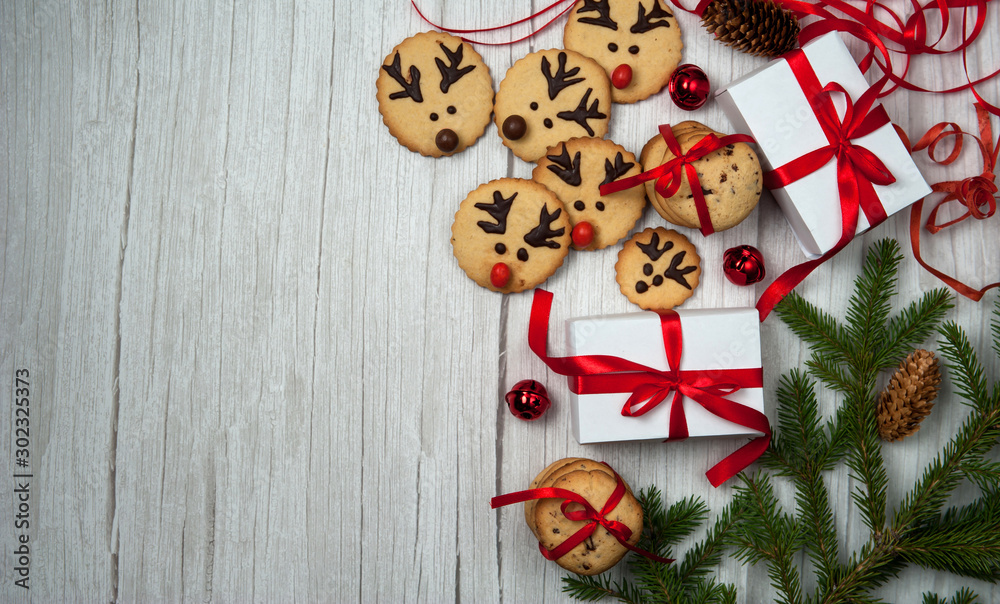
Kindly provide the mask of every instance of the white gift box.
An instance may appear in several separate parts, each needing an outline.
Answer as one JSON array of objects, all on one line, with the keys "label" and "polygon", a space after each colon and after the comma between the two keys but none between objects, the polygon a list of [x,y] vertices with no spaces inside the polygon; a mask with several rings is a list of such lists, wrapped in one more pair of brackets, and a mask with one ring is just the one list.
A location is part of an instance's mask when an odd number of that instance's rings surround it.
[{"label": "white gift box", "polygon": [[[785,59],[778,59],[716,91],[716,99],[738,132],[748,134],[756,138],[762,168],[772,170],[829,143],[793,73]],[[836,246],[842,235],[841,211],[835,158],[817,171],[772,192],[806,255],[815,259]],[[890,123],[867,135],[851,141],[866,148],[880,158],[896,180],[892,185],[873,187],[888,217],[930,193],[930,189],[907,150]],[[802,48],[821,85],[836,81],[856,100],[870,87],[839,35],[831,32],[812,41]],[[834,93],[833,98],[839,115],[842,119],[847,107],[842,95]],[[871,228],[863,212],[859,212],[857,235]]]},{"label": "white gift box", "polygon": [[[684,341],[679,371],[761,368],[759,316],[755,308],[743,309],[678,310]],[[608,355],[628,360],[659,370],[669,370],[658,314],[651,312],[572,318],[566,322],[567,349],[570,355]],[[652,410],[640,416],[630,417],[620,413],[631,392],[579,395],[571,392],[571,416],[575,436],[580,444],[604,442],[666,439],[669,434],[670,409],[673,393]],[[690,437],[707,436],[761,436],[759,432],[713,415],[687,396],[683,402]],[[764,413],[763,388],[743,388],[731,394],[721,395],[726,399]]]}]

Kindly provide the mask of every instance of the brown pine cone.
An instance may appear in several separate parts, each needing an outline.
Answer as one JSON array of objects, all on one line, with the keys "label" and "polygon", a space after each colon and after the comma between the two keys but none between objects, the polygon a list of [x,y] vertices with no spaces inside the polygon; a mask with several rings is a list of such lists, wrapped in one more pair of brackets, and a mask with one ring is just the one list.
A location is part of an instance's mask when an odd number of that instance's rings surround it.
[{"label": "brown pine cone", "polygon": [[880,437],[890,442],[900,440],[916,432],[919,428],[920,423],[930,412],[939,390],[941,376],[937,360],[931,352],[924,350],[916,350],[906,358],[891,378],[889,384],[881,393],[877,408],[877,421]]},{"label": "brown pine cone", "polygon": [[795,15],[769,0],[713,0],[702,13],[702,24],[711,33],[715,33],[719,41],[740,51],[756,56],[775,57],[794,49],[797,45],[799,25]]}]

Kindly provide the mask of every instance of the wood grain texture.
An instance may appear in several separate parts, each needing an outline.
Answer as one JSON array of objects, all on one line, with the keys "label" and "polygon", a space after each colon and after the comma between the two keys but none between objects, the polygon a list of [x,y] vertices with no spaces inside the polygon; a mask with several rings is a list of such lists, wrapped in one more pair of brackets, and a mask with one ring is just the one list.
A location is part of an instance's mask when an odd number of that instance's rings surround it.
[{"label": "wood grain texture", "polygon": [[[8,553],[0,562],[0,598],[17,601],[562,601],[560,568],[540,557],[518,509],[489,510],[490,496],[524,488],[541,468],[561,456],[580,455],[610,462],[636,488],[655,483],[670,501],[698,494],[717,512],[732,498],[731,486],[713,489],[701,474],[738,445],[730,440],[578,446],[570,433],[567,386],[527,349],[526,330],[531,294],[500,296],[474,286],[451,257],[450,226],[459,201],[478,184],[503,176],[529,178],[532,166],[511,156],[490,126],[481,140],[458,156],[434,160],[409,152],[388,135],[374,101],[375,72],[393,45],[428,26],[403,2],[246,1],[97,3],[18,0],[0,5],[0,180],[0,373],[26,366],[32,374],[31,592],[14,587],[12,488],[0,494],[0,536]],[[768,197],[743,225],[704,240],[692,230],[706,269],[689,308],[751,306],[764,288],[736,288],[718,270],[723,250],[746,242],[764,249],[772,277],[803,258],[776,205]],[[617,247],[573,255],[544,286],[556,295],[553,325],[569,317],[633,311],[612,277]],[[967,416],[946,376],[940,404],[917,436],[883,449],[896,502]],[[1000,278],[1000,257],[986,243],[1000,236],[996,218],[953,228],[924,240],[925,258],[975,284]],[[909,244],[905,211],[858,240],[812,275],[797,291],[819,306],[841,315],[868,245],[885,236]],[[675,108],[664,93],[635,105],[614,107],[609,138],[637,152],[660,123],[696,119],[724,131],[730,126],[715,103],[688,115]],[[887,110],[913,137],[943,119],[974,127],[970,94],[939,96],[899,91],[886,99]],[[716,85],[765,64],[716,44],[689,14],[680,14],[686,61],[701,66]],[[429,18],[450,26],[487,26],[533,13],[539,3],[433,0],[420,3]],[[909,568],[877,594],[888,601],[915,602],[924,590],[947,594],[970,583],[986,602],[1000,599],[997,587]],[[772,393],[781,374],[804,363],[810,352],[775,318],[762,325],[765,386]],[[1000,379],[1000,360],[989,354],[992,292],[981,305],[960,297],[948,318],[965,327],[994,380]],[[844,559],[864,542],[866,531],[849,500],[855,481],[842,469],[828,475]],[[540,422],[522,423],[507,413],[501,397],[516,381],[531,377],[546,383],[555,405]],[[511,64],[529,51],[561,46],[561,22],[524,43],[479,48],[497,86]],[[765,569],[726,559],[718,571],[749,603],[774,599]],[[995,9],[969,64],[983,74],[1000,65],[1000,19]],[[900,305],[941,284],[907,255],[900,273]],[[960,73],[925,57],[913,65],[915,80],[937,87],[961,84]],[[948,170],[917,161],[931,182],[967,175],[980,168],[972,155]],[[13,452],[12,413],[1,413],[0,447]],[[996,103],[1000,86],[992,81],[979,92]],[[829,392],[819,392],[827,413],[837,402]],[[661,224],[649,210],[637,227]],[[975,496],[973,487],[962,487],[955,503]],[[779,496],[791,506],[794,493],[782,487]],[[11,405],[12,389],[4,387],[0,402]]]}]

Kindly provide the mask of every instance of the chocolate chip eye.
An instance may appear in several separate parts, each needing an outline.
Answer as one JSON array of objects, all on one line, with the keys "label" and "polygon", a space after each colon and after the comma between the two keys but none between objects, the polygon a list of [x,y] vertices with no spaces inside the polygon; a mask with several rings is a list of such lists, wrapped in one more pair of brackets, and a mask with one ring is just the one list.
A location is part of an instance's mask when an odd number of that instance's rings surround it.
[{"label": "chocolate chip eye", "polygon": [[537,110],[538,108],[538,103],[536,102],[532,102],[530,105],[530,109],[533,110]]},{"label": "chocolate chip eye", "polygon": [[497,243],[495,246],[495,251],[498,255],[502,255],[506,253],[506,248],[504,244],[502,243]]},{"label": "chocolate chip eye", "polygon": [[639,47],[635,45],[631,46],[630,46],[628,50],[630,54],[635,55],[639,53]]},{"label": "chocolate chip eye", "polygon": [[651,275],[653,271],[653,267],[650,263],[646,263],[643,267],[643,273],[647,276]]},{"label": "chocolate chip eye", "polygon": [[656,275],[653,279],[653,285],[656,286],[660,286],[663,282],[663,277],[660,275]]},{"label": "chocolate chip eye", "polygon": [[585,208],[585,204],[582,200],[578,200],[574,202],[574,208],[578,211],[583,211]]},{"label": "chocolate chip eye", "polygon": [[546,118],[543,123],[545,127],[550,129],[553,127],[553,123],[551,119],[547,118]]},{"label": "chocolate chip eye", "polygon": [[517,253],[517,257],[519,261],[525,262],[527,261],[529,257],[528,253],[524,248],[520,248]]},{"label": "chocolate chip eye", "polygon": [[437,113],[431,113],[430,116],[430,120],[432,121],[436,121],[440,118],[439,117]]},{"label": "chocolate chip eye", "polygon": [[447,112],[452,115],[456,113],[457,111],[457,109],[453,106],[448,106],[447,108]]},{"label": "chocolate chip eye", "polygon": [[646,292],[647,290],[648,292],[648,285],[643,281],[638,281],[635,286],[636,291],[641,294]]},{"label": "chocolate chip eye", "polygon": [[594,204],[598,211],[604,211],[605,209],[605,205],[603,202],[599,201]]},{"label": "chocolate chip eye", "polygon": [[609,51],[613,52],[617,52],[618,48],[617,44],[613,43],[608,43],[608,47]]}]

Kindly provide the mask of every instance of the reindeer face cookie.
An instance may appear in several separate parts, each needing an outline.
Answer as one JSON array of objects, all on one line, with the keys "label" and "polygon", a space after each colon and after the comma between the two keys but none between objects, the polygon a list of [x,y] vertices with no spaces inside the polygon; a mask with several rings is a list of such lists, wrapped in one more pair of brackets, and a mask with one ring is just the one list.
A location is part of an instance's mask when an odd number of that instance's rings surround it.
[{"label": "reindeer face cookie", "polygon": [[666,84],[680,60],[683,45],[677,21],[663,0],[579,0],[571,11],[564,32],[564,46],[596,60],[606,71],[613,85],[612,98],[615,103],[632,103],[644,99],[660,91]]},{"label": "reindeer face cookie", "polygon": [[573,228],[573,243],[579,249],[601,249],[616,243],[630,231],[641,216],[646,202],[644,187],[635,187],[602,197],[598,189],[603,184],[641,173],[642,169],[633,154],[611,141],[593,138],[575,138],[550,148],[540,160],[532,175],[533,179],[553,191],[565,205]]},{"label": "reindeer face cookie", "polygon": [[562,265],[570,245],[570,223],[562,203],[545,187],[529,180],[504,178],[481,185],[462,201],[456,214],[452,229],[453,252],[460,266],[468,276],[482,286],[492,290],[507,293],[518,292],[538,286]]},{"label": "reindeer face cookie", "polygon": [[668,310],[682,303],[692,295],[700,280],[700,259],[693,244],[678,232],[660,227],[646,229],[628,240],[619,253],[616,265],[616,279],[623,294],[631,301],[644,309],[653,311]]},{"label": "reindeer face cookie", "polygon": [[482,135],[489,121],[492,110],[493,90],[490,74],[480,55],[470,46],[458,38],[441,32],[425,32],[406,39],[394,48],[380,68],[376,85],[379,110],[390,133],[409,149],[424,155],[437,157],[461,152]]},{"label": "reindeer face cookie", "polygon": [[608,131],[611,95],[610,83],[602,67],[592,60],[572,51],[559,49],[534,52],[519,60],[508,70],[497,92],[494,110],[494,120],[504,145],[508,147],[519,157],[527,161],[534,161],[543,156],[547,148],[559,142],[575,137],[603,137]]}]

